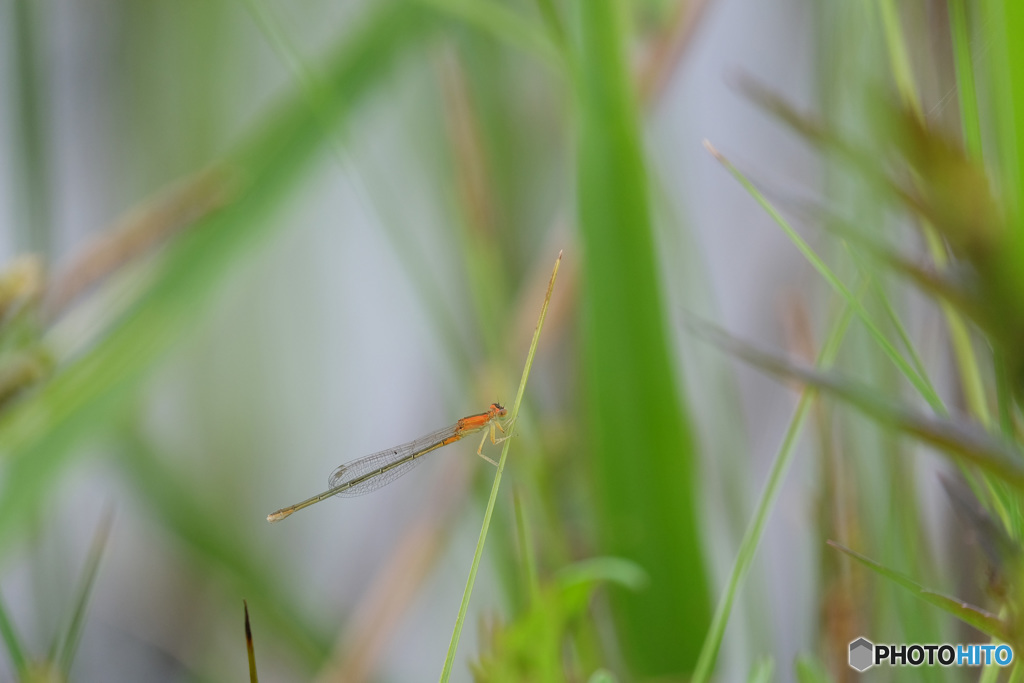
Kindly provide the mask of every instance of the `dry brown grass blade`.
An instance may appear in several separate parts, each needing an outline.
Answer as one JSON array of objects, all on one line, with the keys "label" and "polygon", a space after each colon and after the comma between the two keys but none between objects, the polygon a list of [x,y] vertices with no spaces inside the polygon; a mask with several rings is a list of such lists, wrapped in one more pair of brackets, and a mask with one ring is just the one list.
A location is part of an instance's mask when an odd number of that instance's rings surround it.
[{"label": "dry brown grass blade", "polygon": [[636,77],[640,101],[647,105],[659,99],[682,59],[711,0],[677,0],[670,23],[652,46]]},{"label": "dry brown grass blade", "polygon": [[443,54],[440,68],[443,99],[445,107],[445,121],[455,162],[456,180],[462,209],[468,226],[474,231],[487,236],[488,240],[493,240],[496,230],[494,200],[486,157],[481,139],[480,124],[469,93],[465,75],[457,59],[449,50]]}]

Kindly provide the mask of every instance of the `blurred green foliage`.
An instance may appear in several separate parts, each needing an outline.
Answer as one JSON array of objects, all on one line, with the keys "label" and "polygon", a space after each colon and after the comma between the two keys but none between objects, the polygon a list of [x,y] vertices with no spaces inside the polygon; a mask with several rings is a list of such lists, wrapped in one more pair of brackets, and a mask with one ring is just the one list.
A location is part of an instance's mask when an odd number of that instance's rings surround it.
[{"label": "blurred green foliage", "polygon": [[623,5],[609,0],[597,0],[580,6],[578,208],[585,269],[583,302],[586,400],[600,534],[605,552],[637,562],[650,576],[650,589],[633,593],[616,590],[612,596],[620,613],[619,630],[629,660],[637,673],[647,676],[679,675],[691,668],[709,619],[707,584],[698,541],[693,432],[682,406],[669,350],[653,242],[646,171],[642,150],[635,90],[627,70],[625,30],[628,24]]},{"label": "blurred green foliage", "polygon": [[[148,435],[143,404],[152,376],[210,310],[225,282],[285,225],[284,205],[315,184],[318,164],[359,161],[360,116],[379,106],[414,131],[420,186],[443,218],[439,230],[411,225],[402,205],[411,194],[384,169],[365,170],[370,201],[449,365],[435,374],[457,378],[448,391],[468,398],[510,389],[522,363],[519,341],[557,243],[566,248],[565,298],[555,304],[538,361],[545,378],[528,394],[509,459],[517,503],[501,490],[487,551],[505,601],[497,615],[486,614],[478,652],[463,653],[478,681],[677,680],[711,677],[723,651],[753,680],[847,681],[844,647],[857,635],[906,643],[998,637],[1021,649],[1022,442],[1020,401],[1024,393],[1024,71],[1024,7],[1008,1],[815,3],[820,107],[808,115],[764,89],[747,89],[755,102],[816,151],[822,164],[820,205],[791,211],[740,166],[725,165],[822,277],[820,291],[797,298],[812,320],[793,343],[820,361],[814,370],[714,331],[719,346],[771,372],[807,384],[758,505],[732,500],[737,518],[753,513],[729,578],[708,580],[712,562],[699,534],[723,526],[702,518],[710,485],[700,479],[702,450],[689,406],[706,396],[685,396],[670,303],[678,300],[655,227],[664,200],[654,188],[677,188],[650,161],[643,141],[647,114],[657,99],[656,75],[671,72],[700,16],[701,3],[527,0],[400,0],[346,7],[345,21],[315,27],[325,50],[308,46],[286,6],[257,0],[231,5],[200,2],[108,3],[124,27],[111,128],[131,142],[117,152],[128,171],[110,174],[111,202],[148,206],[77,254],[84,281],[47,270],[60,242],[51,177],[56,145],[47,130],[49,5],[14,0],[10,11],[19,226],[14,242],[29,252],[0,273],[0,552],[10,565],[40,540],[39,523],[98,435],[105,435],[104,458],[187,567],[210,580],[231,610],[244,595],[262,629],[255,655],[307,677],[366,679],[380,662],[379,643],[418,595],[458,515],[449,510],[421,514],[436,525],[397,550],[377,578],[400,576],[394,604],[360,598],[386,615],[378,625],[331,608],[329,624],[302,600],[292,556],[270,541],[239,480],[226,492],[218,474],[242,466],[276,482],[281,469],[213,450],[197,470]],[[727,641],[726,624],[743,591],[798,442],[811,440],[817,586],[807,588],[812,638],[794,662],[777,658],[774,628],[743,625],[747,653]],[[25,680],[70,676],[100,558],[94,549],[52,651],[26,638],[2,604],[0,630],[12,671]],[[949,457],[969,493],[951,494],[983,550],[951,537],[951,558],[933,546],[934,504],[919,492],[919,440]],[[272,95],[242,97],[229,77],[235,31],[270,45],[263,54],[290,78]],[[196,678],[221,677],[232,667],[217,638],[202,630],[204,651],[180,667]],[[93,317],[91,334],[70,349],[54,340],[56,323],[73,314]],[[892,680],[957,679],[957,672],[892,670]],[[90,313],[88,302],[120,287],[114,315]],[[942,323],[940,336],[914,322],[921,310]],[[171,200],[155,188],[184,176]],[[712,623],[712,586],[725,585]],[[805,221],[822,230],[811,240],[801,234]],[[480,494],[460,514],[479,515]],[[440,266],[425,243],[451,258]],[[747,485],[748,468],[727,475]],[[937,335],[950,358],[931,347]],[[244,135],[226,124],[246,120]]]}]

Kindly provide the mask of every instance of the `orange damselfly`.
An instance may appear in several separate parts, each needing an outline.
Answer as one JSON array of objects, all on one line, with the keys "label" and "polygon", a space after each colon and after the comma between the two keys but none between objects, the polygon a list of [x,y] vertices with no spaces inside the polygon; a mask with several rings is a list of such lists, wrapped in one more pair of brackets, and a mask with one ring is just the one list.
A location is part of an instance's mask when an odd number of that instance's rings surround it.
[{"label": "orange damselfly", "polygon": [[421,456],[460,440],[469,434],[486,429],[476,453],[493,463],[490,459],[483,455],[482,449],[488,435],[492,443],[497,443],[496,430],[504,431],[501,421],[508,411],[498,403],[492,403],[486,412],[465,417],[459,420],[453,425],[437,430],[410,442],[363,457],[340,466],[329,476],[329,487],[327,491],[296,504],[281,509],[267,516],[268,522],[275,522],[285,518],[297,511],[336,495],[355,496],[371,492],[393,481],[413,468],[420,460]]}]

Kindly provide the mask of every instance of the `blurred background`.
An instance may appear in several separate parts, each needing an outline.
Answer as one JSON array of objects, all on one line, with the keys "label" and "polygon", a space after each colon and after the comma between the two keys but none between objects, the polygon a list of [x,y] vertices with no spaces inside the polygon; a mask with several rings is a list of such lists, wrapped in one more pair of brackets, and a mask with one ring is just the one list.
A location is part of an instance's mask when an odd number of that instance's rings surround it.
[{"label": "blurred background", "polygon": [[[859,635],[877,642],[982,642],[1014,632],[1014,552],[982,552],[994,544],[1018,547],[1017,375],[1020,242],[1016,226],[1021,58],[1010,36],[1024,23],[1004,1],[664,0],[387,0],[380,2],[10,0],[0,3],[0,256],[0,662],[5,680],[241,680],[248,669],[241,602],[247,601],[262,680],[427,681],[442,673],[495,471],[464,442],[437,452],[411,474],[371,495],[327,501],[271,526],[267,513],[321,492],[337,464],[410,440],[498,402],[511,407],[556,255],[565,252],[508,457],[450,679],[462,681],[851,681],[845,647]],[[990,621],[933,605],[825,544],[831,538],[916,581],[984,607]],[[875,670],[873,680],[978,679],[978,670]],[[833,398],[817,401],[788,376],[816,359],[835,374],[798,377]],[[778,363],[754,359],[745,342],[778,354]],[[909,430],[903,408],[935,419]]]}]

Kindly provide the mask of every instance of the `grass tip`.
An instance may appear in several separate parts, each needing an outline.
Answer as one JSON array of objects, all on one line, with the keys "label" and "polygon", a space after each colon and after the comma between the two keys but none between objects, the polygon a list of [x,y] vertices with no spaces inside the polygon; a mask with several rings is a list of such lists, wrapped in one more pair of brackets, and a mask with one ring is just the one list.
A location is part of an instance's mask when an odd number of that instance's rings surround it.
[{"label": "grass tip", "polygon": [[703,145],[707,151],[713,155],[717,160],[722,161],[724,158],[720,152],[715,148],[709,140],[705,138],[703,141]]}]

